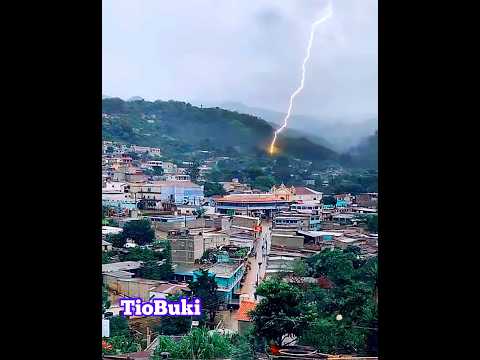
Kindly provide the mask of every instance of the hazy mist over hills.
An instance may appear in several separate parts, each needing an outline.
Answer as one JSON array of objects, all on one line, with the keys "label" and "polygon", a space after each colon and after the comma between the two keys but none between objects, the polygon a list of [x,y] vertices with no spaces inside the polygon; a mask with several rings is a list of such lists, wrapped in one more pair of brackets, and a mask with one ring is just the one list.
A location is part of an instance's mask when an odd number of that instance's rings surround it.
[{"label": "hazy mist over hills", "polygon": [[[343,152],[358,145],[367,137],[373,135],[378,128],[378,119],[376,115],[345,116],[341,117],[317,118],[310,116],[296,114],[292,114],[289,123],[288,129],[300,131],[304,134],[308,134],[310,139],[324,146],[329,147],[338,152]],[[211,104],[203,104],[210,106],[218,106],[225,109],[257,116],[273,124],[282,125],[285,114],[273,110],[255,107],[250,107],[239,102],[225,102],[217,105]]]}]

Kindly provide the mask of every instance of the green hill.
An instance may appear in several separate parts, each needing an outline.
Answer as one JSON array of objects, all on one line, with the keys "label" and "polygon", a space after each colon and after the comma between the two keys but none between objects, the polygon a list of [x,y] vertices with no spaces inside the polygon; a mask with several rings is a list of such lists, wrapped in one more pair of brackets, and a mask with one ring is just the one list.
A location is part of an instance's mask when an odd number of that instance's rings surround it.
[{"label": "green hill", "polygon": [[[254,116],[226,110],[217,107],[211,108],[196,107],[188,103],[173,101],[124,101],[118,98],[107,98],[102,100],[102,131],[104,140],[113,140],[148,146],[157,146],[175,151],[184,152],[203,149],[207,146],[218,150],[233,148],[241,152],[254,154],[259,152],[265,152],[271,140],[274,131],[271,125],[264,120]],[[333,151],[296,134],[296,137],[283,136],[279,137],[279,144],[284,154],[307,160],[317,161],[328,160],[339,160],[339,155]]]},{"label": "green hill", "polygon": [[374,169],[378,168],[378,129],[374,134],[364,139],[361,143],[350,150],[349,155],[350,155],[354,165],[364,168],[370,168]]}]

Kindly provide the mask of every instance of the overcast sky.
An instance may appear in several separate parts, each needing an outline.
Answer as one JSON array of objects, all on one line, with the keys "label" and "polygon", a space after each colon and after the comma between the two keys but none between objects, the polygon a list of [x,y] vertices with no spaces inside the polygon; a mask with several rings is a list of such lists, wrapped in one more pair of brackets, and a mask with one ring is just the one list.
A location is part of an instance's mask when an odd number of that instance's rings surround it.
[{"label": "overcast sky", "polygon": [[[302,60],[305,55],[311,23],[321,15],[328,1],[318,0],[103,0],[103,76],[103,94],[125,98],[140,96],[148,100],[170,100],[218,103],[229,101],[241,102],[247,105],[286,112],[290,95],[299,84]],[[377,114],[378,78],[378,0],[333,0],[333,16],[317,28],[303,92],[296,99],[292,114],[306,114],[318,116],[349,116]]]}]

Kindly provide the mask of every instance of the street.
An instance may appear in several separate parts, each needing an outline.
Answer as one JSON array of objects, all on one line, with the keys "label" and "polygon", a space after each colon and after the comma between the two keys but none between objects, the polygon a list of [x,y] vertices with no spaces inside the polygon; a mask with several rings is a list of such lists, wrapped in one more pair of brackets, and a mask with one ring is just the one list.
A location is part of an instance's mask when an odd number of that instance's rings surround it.
[{"label": "street", "polygon": [[[250,256],[248,261],[250,264],[250,270],[247,271],[244,283],[241,288],[240,294],[244,295],[248,295],[250,299],[255,299],[255,293],[257,285],[261,283],[265,275],[267,263],[267,256],[270,249],[271,241],[271,232],[269,229],[271,225],[271,221],[267,220],[262,220],[262,230],[254,246],[256,254],[255,256]],[[223,328],[231,329],[237,331],[238,331],[238,323],[236,319],[237,310],[231,311],[224,311],[221,313],[223,324]]]},{"label": "street", "polygon": [[270,241],[271,233],[269,229],[271,225],[271,221],[263,220],[261,225],[262,227],[262,232],[260,233],[255,245],[255,249],[256,255],[249,258],[250,269],[247,274],[245,281],[241,289],[241,294],[247,294],[251,299],[255,298],[254,294],[257,286],[263,279],[265,275],[267,263],[267,255],[270,248]]}]

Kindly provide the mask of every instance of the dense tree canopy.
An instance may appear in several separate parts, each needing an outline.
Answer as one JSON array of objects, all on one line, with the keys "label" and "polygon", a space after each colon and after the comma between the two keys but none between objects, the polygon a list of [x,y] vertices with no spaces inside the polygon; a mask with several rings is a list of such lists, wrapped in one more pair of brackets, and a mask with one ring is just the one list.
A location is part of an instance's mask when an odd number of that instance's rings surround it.
[{"label": "dense tree canopy", "polygon": [[126,239],[130,238],[135,241],[136,244],[141,245],[151,244],[155,237],[155,233],[151,226],[151,222],[147,219],[141,219],[139,220],[134,220],[126,222],[123,228],[123,232],[120,234]]},{"label": "dense tree canopy", "polygon": [[220,300],[217,291],[218,286],[215,280],[215,275],[210,275],[207,270],[199,269],[199,275],[195,281],[189,281],[188,286],[192,292],[192,296],[195,297],[200,298],[202,302],[203,314],[201,321],[206,323],[207,327],[213,328],[214,326],[215,315],[216,315],[219,306]]},{"label": "dense tree canopy", "polygon": [[281,346],[287,334],[296,336],[301,335],[308,325],[316,316],[315,309],[311,306],[303,302],[303,295],[301,290],[285,282],[274,279],[263,281],[256,290],[256,294],[263,297],[259,303],[251,313],[251,317],[255,325],[255,334],[274,341]]},{"label": "dense tree canopy", "polygon": [[206,182],[204,185],[204,194],[206,197],[210,197],[216,195],[224,195],[227,193],[226,192],[222,184],[220,184],[217,182]]}]

